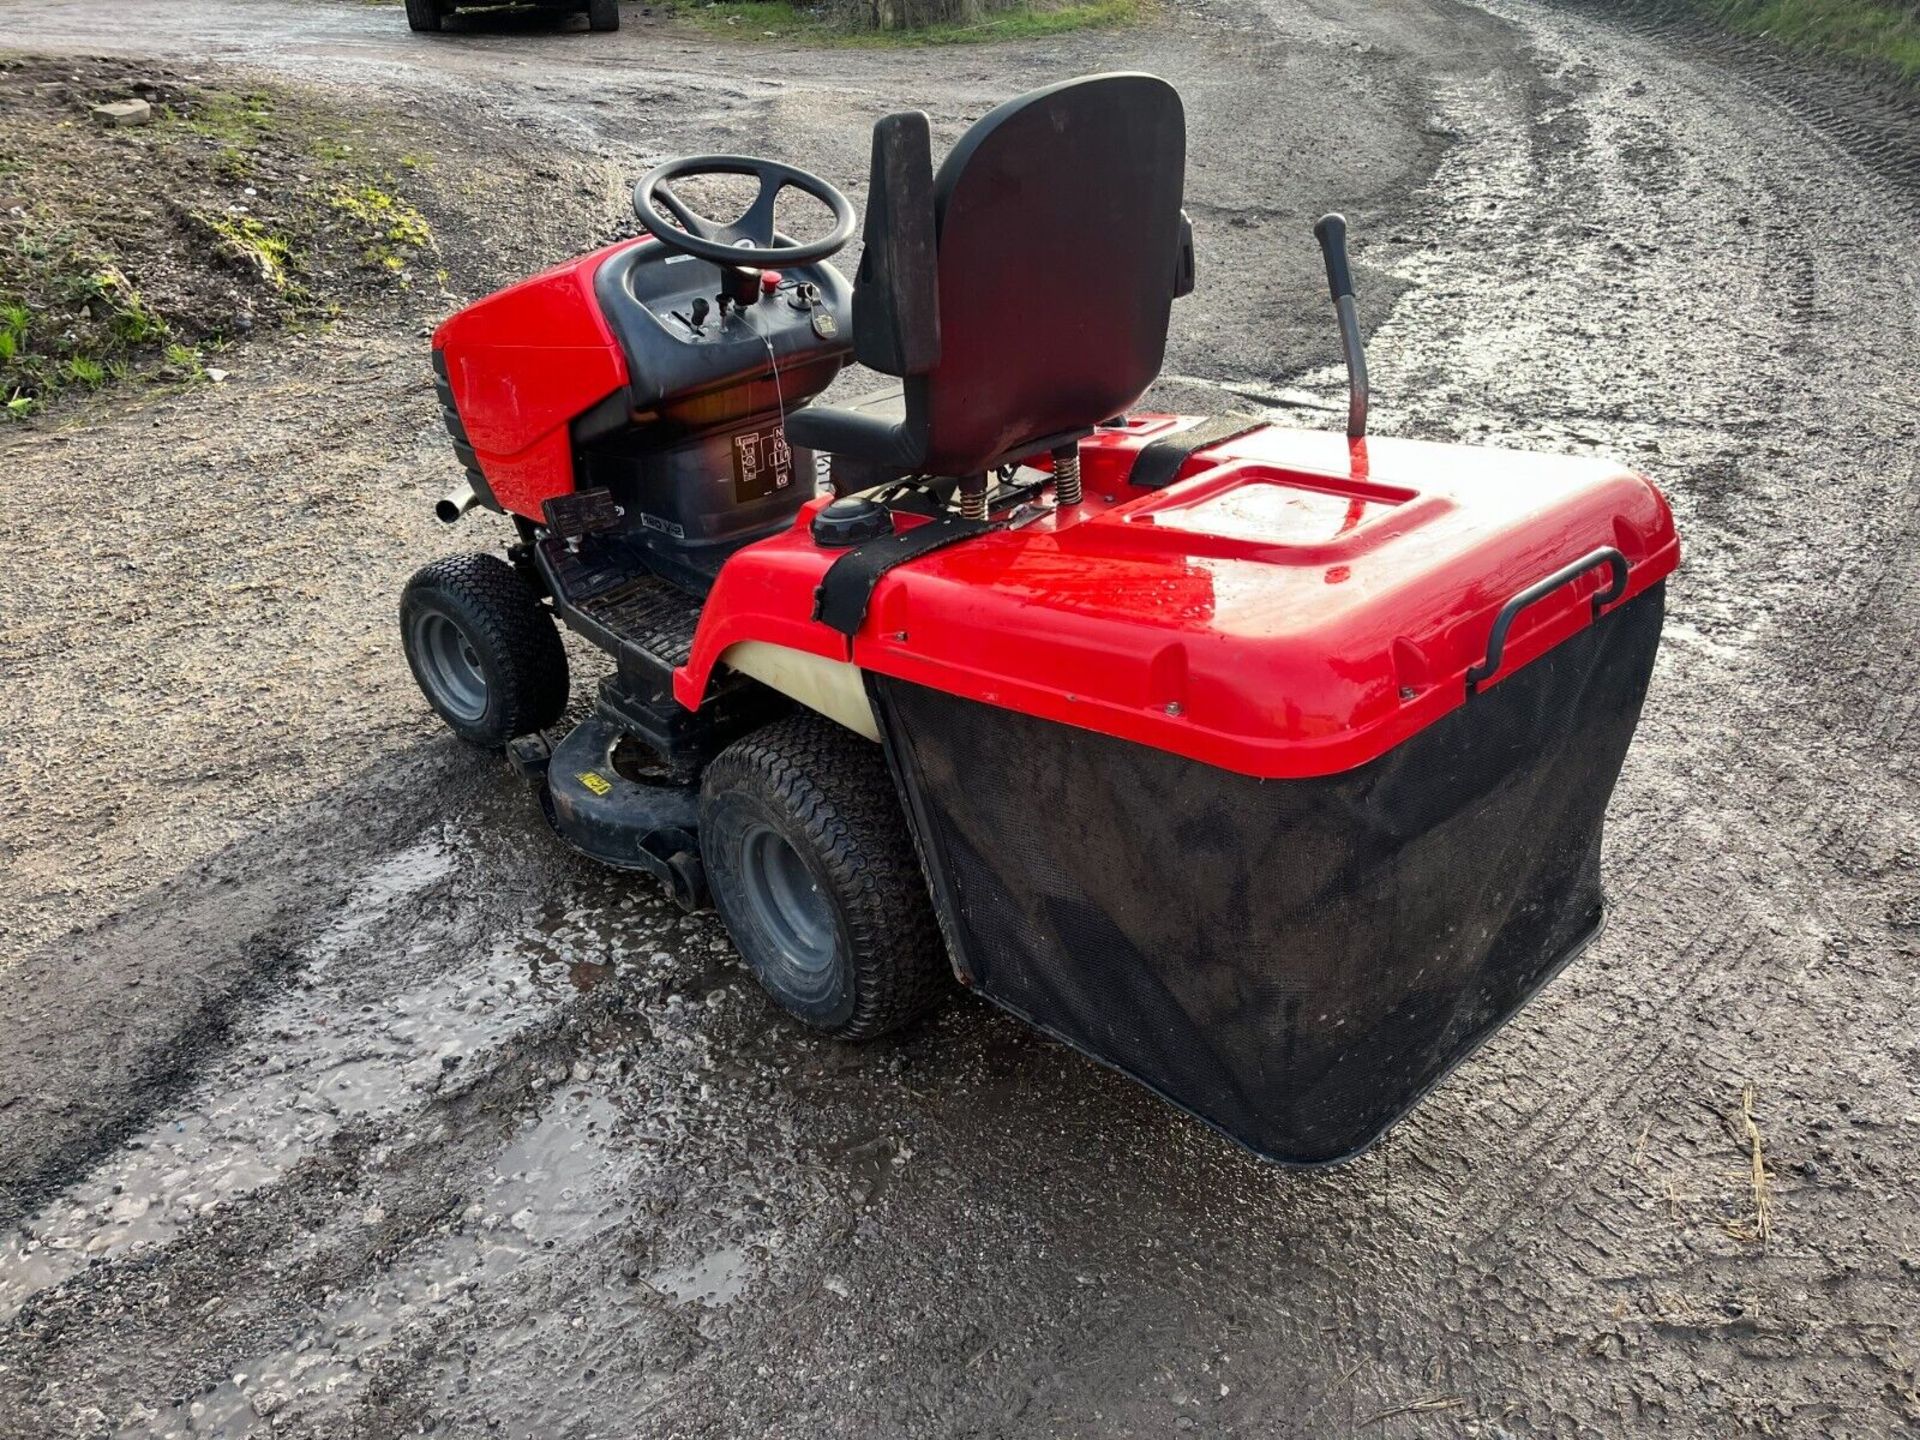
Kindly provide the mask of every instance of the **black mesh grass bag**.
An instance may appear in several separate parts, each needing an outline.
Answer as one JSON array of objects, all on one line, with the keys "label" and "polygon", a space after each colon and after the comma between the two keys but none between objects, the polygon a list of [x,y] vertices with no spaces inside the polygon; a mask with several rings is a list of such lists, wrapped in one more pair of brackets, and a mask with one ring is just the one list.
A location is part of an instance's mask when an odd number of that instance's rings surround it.
[{"label": "black mesh grass bag", "polygon": [[1253,779],[1162,751],[879,677],[871,683],[956,960],[978,991],[1047,1032],[1136,1079],[1270,1161],[1327,1164],[1363,1151],[1596,935],[1604,917],[1599,865],[1603,816],[1642,707],[1663,617],[1664,585],[1646,591],[1369,764],[1329,777],[1294,781]]}]

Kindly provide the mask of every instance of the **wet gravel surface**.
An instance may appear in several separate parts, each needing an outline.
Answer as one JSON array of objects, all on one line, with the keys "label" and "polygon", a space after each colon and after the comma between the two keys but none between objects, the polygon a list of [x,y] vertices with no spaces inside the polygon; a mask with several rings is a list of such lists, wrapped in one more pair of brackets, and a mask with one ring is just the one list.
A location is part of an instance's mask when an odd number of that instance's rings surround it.
[{"label": "wet gravel surface", "polygon": [[[1905,116],[1637,21],[1488,0],[1484,12],[1407,5],[1180,10],[1154,29],[994,51],[781,57],[633,24],[616,36],[479,33],[415,45],[392,8],[199,1],[145,8],[138,36],[90,4],[0,5],[10,43],[246,64],[463,118],[517,159],[473,199],[487,226],[537,200],[530,236],[501,241],[502,280],[616,217],[617,177],[669,148],[772,148],[843,181],[864,169],[864,121],[900,102],[929,107],[945,139],[994,99],[1060,73],[1134,63],[1171,75],[1192,109],[1203,292],[1176,312],[1170,397],[1338,396],[1305,221],[1335,202],[1362,228],[1379,430],[1622,456],[1664,483],[1689,542],[1652,696],[1610,820],[1607,935],[1366,1159],[1320,1175],[1265,1170],[1133,1087],[971,1002],[862,1050],[809,1039],[762,1002],[715,922],[561,853],[514,781],[428,724],[390,639],[392,594],[411,565],[453,546],[425,511],[451,477],[411,321],[372,315],[238,352],[229,385],[179,400],[109,403],[0,440],[16,543],[0,561],[3,757],[15,803],[0,821],[0,1434],[458,1435],[1889,1434],[1920,1422],[1920,1000],[1920,794],[1912,767],[1920,704],[1920,255]],[[1744,1096],[1768,1156],[1769,1235],[1759,1235]]]}]

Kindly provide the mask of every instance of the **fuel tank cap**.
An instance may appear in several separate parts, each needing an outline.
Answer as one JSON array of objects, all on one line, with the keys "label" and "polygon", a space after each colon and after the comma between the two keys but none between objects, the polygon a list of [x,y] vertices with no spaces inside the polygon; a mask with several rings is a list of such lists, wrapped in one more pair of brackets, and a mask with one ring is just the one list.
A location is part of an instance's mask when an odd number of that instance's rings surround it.
[{"label": "fuel tank cap", "polygon": [[868,496],[850,496],[834,500],[815,514],[811,527],[812,538],[818,546],[843,549],[893,532],[893,514],[883,505]]}]

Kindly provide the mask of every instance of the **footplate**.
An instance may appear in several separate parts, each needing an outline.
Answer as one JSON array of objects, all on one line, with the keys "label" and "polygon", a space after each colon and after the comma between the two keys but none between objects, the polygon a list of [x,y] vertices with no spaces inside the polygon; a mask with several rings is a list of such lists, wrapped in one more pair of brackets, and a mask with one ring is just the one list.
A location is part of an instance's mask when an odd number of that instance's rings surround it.
[{"label": "footplate", "polygon": [[674,698],[673,672],[688,662],[700,616],[701,600],[641,567],[620,537],[574,540],[546,537],[533,549],[536,562],[563,622],[618,659],[618,674],[602,682],[595,712],[598,720],[652,748],[678,780],[693,780],[715,752],[738,736],[783,712],[789,701],[744,676],[726,672],[717,675],[699,709],[688,710]]},{"label": "footplate", "polygon": [[593,539],[572,541],[553,536],[540,541],[534,553],[563,621],[661,685],[671,686],[671,671],[688,662],[702,602],[673,584],[637,568],[619,548]]},{"label": "footplate", "polygon": [[607,488],[580,490],[543,501],[543,513],[549,532],[564,541],[576,540],[587,535],[619,529],[623,513]]},{"label": "footplate", "polygon": [[581,603],[580,612],[618,637],[624,645],[636,647],[672,670],[688,663],[699,616],[699,602],[664,581],[648,576],[626,581]]}]

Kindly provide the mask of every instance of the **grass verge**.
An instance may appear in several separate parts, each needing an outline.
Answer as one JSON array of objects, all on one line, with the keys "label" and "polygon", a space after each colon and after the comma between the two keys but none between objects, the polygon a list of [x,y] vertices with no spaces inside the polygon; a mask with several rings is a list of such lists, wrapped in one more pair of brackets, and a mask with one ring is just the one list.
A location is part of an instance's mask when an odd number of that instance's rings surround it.
[{"label": "grass verge", "polygon": [[1769,40],[1790,48],[1840,57],[1869,65],[1911,84],[1920,84],[1920,4],[1876,4],[1869,0],[1695,0],[1701,11],[1736,33]]},{"label": "grass verge", "polygon": [[1148,15],[1153,0],[1067,0],[1058,4],[1027,4],[999,11],[970,24],[940,24],[914,29],[877,29],[837,23],[819,8],[774,0],[671,0],[665,7],[677,17],[711,31],[752,38],[797,39],[817,44],[861,48],[914,47],[1039,39],[1077,29],[1109,27],[1137,23]]}]

